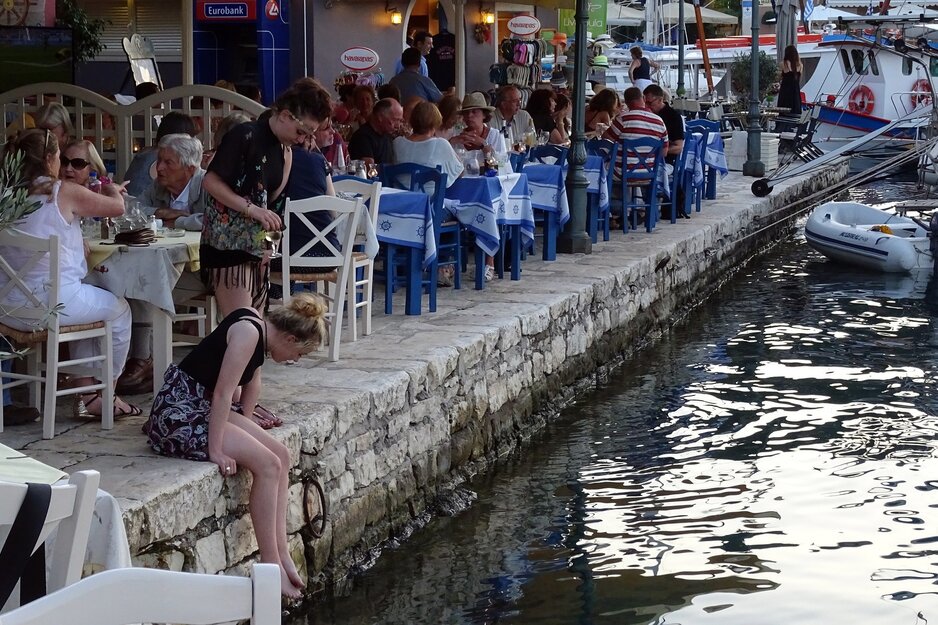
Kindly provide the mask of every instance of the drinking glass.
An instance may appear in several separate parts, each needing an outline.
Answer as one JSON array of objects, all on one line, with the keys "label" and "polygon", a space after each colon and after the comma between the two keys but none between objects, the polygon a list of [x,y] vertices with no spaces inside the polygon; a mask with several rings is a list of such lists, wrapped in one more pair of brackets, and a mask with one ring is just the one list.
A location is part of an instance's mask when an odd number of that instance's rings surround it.
[{"label": "drinking glass", "polygon": [[272,231],[265,231],[265,237],[264,239],[268,248],[272,252],[270,257],[271,259],[278,258],[282,256],[278,251],[278,246],[282,238],[282,232],[279,230],[274,230]]},{"label": "drinking glass", "polygon": [[477,156],[474,154],[469,154],[464,162],[465,170],[466,175],[473,176],[478,176],[480,172],[479,162]]}]

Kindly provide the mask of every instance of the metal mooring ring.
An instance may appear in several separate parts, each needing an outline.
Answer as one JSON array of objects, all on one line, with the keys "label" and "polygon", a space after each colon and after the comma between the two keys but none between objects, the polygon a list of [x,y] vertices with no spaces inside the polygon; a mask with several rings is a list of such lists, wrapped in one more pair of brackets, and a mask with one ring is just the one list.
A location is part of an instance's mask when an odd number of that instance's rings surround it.
[{"label": "metal mooring ring", "polygon": [[314,538],[320,538],[324,535],[328,514],[328,507],[323,488],[318,480],[309,475],[303,478],[304,488],[304,513],[307,526]]}]

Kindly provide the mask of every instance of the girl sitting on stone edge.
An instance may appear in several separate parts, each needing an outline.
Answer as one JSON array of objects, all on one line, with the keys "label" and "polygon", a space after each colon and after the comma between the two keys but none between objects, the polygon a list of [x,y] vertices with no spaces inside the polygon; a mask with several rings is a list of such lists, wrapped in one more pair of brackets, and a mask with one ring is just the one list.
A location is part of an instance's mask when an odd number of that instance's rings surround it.
[{"label": "girl sitting on stone edge", "polygon": [[255,309],[246,307],[234,310],[177,365],[170,365],[165,375],[163,386],[154,399],[149,419],[143,427],[152,448],[159,454],[186,459],[215,462],[224,477],[235,475],[240,464],[253,474],[249,505],[262,563],[277,563],[281,569],[282,594],[290,598],[300,598],[304,584],[289,553],[286,529],[287,500],[291,462],[289,450],[252,420],[241,413],[241,404],[232,401],[236,388],[242,386],[241,403],[254,406],[261,390],[260,368],[268,355],[276,362],[296,360],[318,347],[325,333],[324,315],[328,308],[317,296],[305,293],[294,297],[284,306],[273,309],[264,320]]}]

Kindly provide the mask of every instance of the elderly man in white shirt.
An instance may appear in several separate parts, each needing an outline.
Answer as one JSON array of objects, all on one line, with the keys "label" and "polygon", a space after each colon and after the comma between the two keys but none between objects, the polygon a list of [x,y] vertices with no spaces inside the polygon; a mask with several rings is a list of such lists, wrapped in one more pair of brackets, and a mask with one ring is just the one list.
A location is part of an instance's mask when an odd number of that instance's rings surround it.
[{"label": "elderly man in white shirt", "polygon": [[[197,231],[202,228],[202,216],[212,198],[201,186],[205,172],[201,168],[202,146],[200,141],[186,134],[168,134],[159,141],[156,166],[157,178],[138,198],[145,212],[163,220],[165,226]],[[124,394],[137,394],[147,392],[152,389],[152,315],[142,303],[131,299],[132,329],[129,359],[116,387]],[[177,292],[198,293],[203,288],[193,274],[184,273],[177,285]]]},{"label": "elderly man in white shirt", "polygon": [[149,188],[138,198],[145,210],[163,221],[165,225],[188,230],[201,230],[201,217],[211,200],[211,196],[202,188],[202,182],[205,172],[201,168],[202,146],[199,140],[184,134],[171,134],[163,137],[158,144],[158,155],[156,165],[157,178]]}]

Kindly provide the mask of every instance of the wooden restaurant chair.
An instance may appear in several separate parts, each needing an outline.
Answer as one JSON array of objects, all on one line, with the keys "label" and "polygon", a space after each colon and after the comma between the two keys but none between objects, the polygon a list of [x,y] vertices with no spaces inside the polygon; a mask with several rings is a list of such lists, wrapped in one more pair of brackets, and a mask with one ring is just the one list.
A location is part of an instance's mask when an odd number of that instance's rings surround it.
[{"label": "wooden restaurant chair", "polygon": [[126,625],[134,623],[173,623],[183,625],[204,625],[229,622],[249,622],[253,625],[281,625],[280,571],[276,564],[254,563],[250,577],[188,573],[136,567],[104,571],[90,576],[70,586],[3,615],[0,620],[3,625]]},{"label": "wooden restaurant chair", "polygon": [[568,148],[557,145],[549,144],[532,147],[529,151],[528,158],[528,162],[534,162],[548,164],[555,164],[564,166],[567,161]]},{"label": "wooden restaurant chair", "polygon": [[[687,122],[685,126],[685,135],[688,133],[697,133],[702,134],[703,153],[705,154],[709,143],[709,138],[711,134],[721,132],[721,122],[704,119],[695,119]],[[704,175],[706,182],[706,188],[705,195],[706,199],[716,199],[716,188],[717,174],[716,170],[701,161],[704,168]]]},{"label": "wooden restaurant chair", "polygon": [[[596,155],[602,158],[606,174],[607,196],[611,201],[613,189],[613,172],[616,156],[618,152],[618,144],[611,140],[599,138],[594,138],[586,141],[586,149],[587,155]],[[611,209],[607,211],[605,215],[600,215],[600,192],[588,194],[589,208],[588,232],[593,243],[597,242],[599,229],[602,228],[603,234],[603,241],[610,241],[610,219]]]},{"label": "wooden restaurant chair", "polygon": [[[355,250],[353,254],[348,286],[349,303],[347,306],[349,327],[352,341],[356,341],[358,333],[357,313],[361,309],[363,318],[362,336],[372,334],[373,291],[374,275],[374,260],[363,251],[365,233],[361,220],[356,233]],[[367,208],[367,217],[371,223],[372,231],[376,230],[380,203],[381,183],[351,176],[338,176],[333,178],[334,187],[337,193],[361,196]]]},{"label": "wooden restaurant chair", "polygon": [[[284,222],[286,226],[282,240],[282,273],[271,273],[271,282],[282,284],[284,305],[290,300],[292,283],[307,283],[330,282],[335,285],[334,292],[323,294],[329,302],[329,360],[338,361],[344,309],[349,292],[348,286],[358,222],[363,209],[362,199],[347,200],[331,196],[319,196],[295,201],[287,199]],[[310,215],[318,212],[330,214],[331,220],[325,227],[319,228],[310,219]],[[297,234],[306,242],[297,249],[291,247],[291,234]],[[320,256],[304,256],[316,246],[325,253]],[[313,273],[294,273],[295,268],[312,269]],[[338,247],[328,238],[333,232],[338,242]]]},{"label": "wooden restaurant chair", "polygon": [[[0,231],[0,245],[20,249],[28,259],[22,266],[13,268],[6,259],[0,257],[0,281],[6,282],[0,289],[0,302],[8,301],[13,293],[15,300],[23,299],[24,304],[0,305],[0,315],[15,318],[32,327],[32,330],[20,330],[0,323],[0,334],[16,346],[29,348],[25,356],[26,373],[4,373],[0,383],[0,390],[27,384],[31,386],[31,404],[38,407],[40,403],[40,385],[44,383],[44,397],[42,403],[43,439],[52,439],[55,433],[55,415],[57,398],[65,395],[84,394],[98,390],[102,390],[102,429],[113,429],[114,399],[111,323],[107,321],[76,325],[64,325],[65,319],[54,310],[59,302],[59,281],[60,271],[59,237],[37,238],[12,228]],[[84,339],[100,339],[102,352],[98,355],[83,359],[59,360],[60,345]],[[50,305],[44,304],[19,277],[43,262],[48,258],[47,294]],[[60,389],[58,385],[58,373],[71,373],[100,376],[102,381],[84,386]],[[41,364],[37,346],[45,344],[45,362]],[[0,401],[0,432],[3,424],[3,407]]]},{"label": "wooden restaurant chair", "polygon": [[[623,138],[619,143],[622,156],[622,177],[621,181],[623,212],[623,232],[627,232],[631,224],[631,229],[637,229],[637,215],[639,211],[645,211],[645,227],[647,232],[652,232],[658,219],[660,186],[662,182],[660,172],[663,161],[662,149],[664,144],[663,140],[650,137],[636,139]],[[644,193],[644,200],[639,196]]]},{"label": "wooden restaurant chair", "polygon": [[[0,482],[0,543],[4,560],[0,566],[0,608],[10,608],[36,598],[45,592],[53,593],[79,581],[81,577],[100,475],[96,470],[74,472],[67,483],[28,485],[24,483]],[[47,567],[44,562],[45,554],[45,541],[53,530],[57,530],[53,549]],[[25,579],[20,585],[20,596],[9,597],[21,576]],[[43,489],[48,489],[48,500],[41,494]],[[0,620],[5,625],[8,617],[5,613]]]}]

